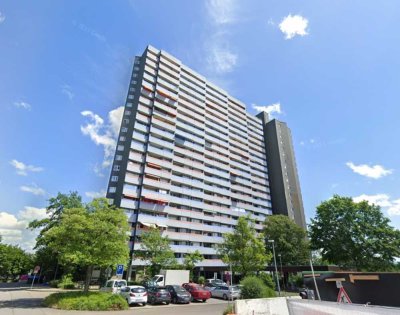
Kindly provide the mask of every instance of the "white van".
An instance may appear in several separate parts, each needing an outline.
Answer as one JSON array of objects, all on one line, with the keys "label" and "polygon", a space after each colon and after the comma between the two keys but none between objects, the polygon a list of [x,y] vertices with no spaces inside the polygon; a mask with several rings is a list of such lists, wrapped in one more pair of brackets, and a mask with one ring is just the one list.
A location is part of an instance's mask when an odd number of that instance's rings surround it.
[{"label": "white van", "polygon": [[100,291],[106,292],[110,292],[114,294],[116,294],[120,292],[121,288],[128,286],[126,280],[118,279],[111,279],[106,282],[105,286],[104,286],[100,288]]}]

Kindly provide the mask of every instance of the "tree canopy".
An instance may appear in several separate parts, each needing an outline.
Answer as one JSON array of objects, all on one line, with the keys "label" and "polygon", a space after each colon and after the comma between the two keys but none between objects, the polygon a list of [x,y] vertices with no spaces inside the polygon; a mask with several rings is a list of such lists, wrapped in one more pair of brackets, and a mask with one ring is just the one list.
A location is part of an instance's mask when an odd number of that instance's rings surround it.
[{"label": "tree canopy", "polygon": [[239,217],[237,224],[232,233],[227,233],[223,235],[223,242],[217,248],[218,254],[221,255],[223,262],[232,265],[233,271],[238,272],[244,277],[261,270],[265,270],[266,265],[272,257],[272,254],[266,250],[263,235],[258,233],[257,232],[254,227],[254,221],[248,216]]},{"label": "tree canopy", "polygon": [[85,286],[85,290],[88,290],[88,284],[93,266],[103,267],[112,266],[119,264],[126,264],[128,257],[128,246],[127,246],[129,227],[123,210],[110,206],[105,198],[95,199],[85,207],[67,208],[63,208],[58,224],[45,231],[42,237],[45,244],[55,252],[59,254],[59,259],[63,265],[72,264],[79,265],[87,268],[87,273]]},{"label": "tree canopy", "polygon": [[310,249],[309,242],[307,239],[307,235],[306,231],[287,216],[283,215],[275,215],[267,217],[264,223],[264,234],[267,239],[275,241],[275,250],[277,256],[281,255],[282,265],[300,265],[307,264],[310,257]]},{"label": "tree canopy", "polygon": [[165,268],[176,265],[176,259],[173,252],[170,247],[170,241],[168,237],[163,237],[158,229],[152,226],[149,231],[144,233],[140,235],[140,250],[135,251],[134,254],[135,257],[143,260],[150,264],[150,271],[152,275],[156,274],[161,268]]},{"label": "tree canopy", "polygon": [[10,279],[14,279],[18,276],[24,273],[28,273],[29,270],[33,268],[33,255],[27,253],[23,250],[17,246],[5,244],[1,243],[1,238],[0,240],[0,278],[3,278],[5,280]]},{"label": "tree canopy", "polygon": [[390,270],[394,267],[395,259],[400,256],[400,232],[389,225],[389,219],[384,216],[381,211],[379,206],[375,205],[371,205],[366,201],[356,203],[350,198],[336,195],[330,199],[321,203],[317,208],[316,215],[311,221],[309,232],[311,240],[312,249],[319,250],[323,259],[343,267],[348,268],[370,271],[381,271]]},{"label": "tree canopy", "polygon": [[197,263],[203,261],[204,259],[203,255],[198,251],[200,250],[196,250],[196,251],[185,254],[184,259],[184,264],[186,268],[186,269],[193,270],[195,267]]}]

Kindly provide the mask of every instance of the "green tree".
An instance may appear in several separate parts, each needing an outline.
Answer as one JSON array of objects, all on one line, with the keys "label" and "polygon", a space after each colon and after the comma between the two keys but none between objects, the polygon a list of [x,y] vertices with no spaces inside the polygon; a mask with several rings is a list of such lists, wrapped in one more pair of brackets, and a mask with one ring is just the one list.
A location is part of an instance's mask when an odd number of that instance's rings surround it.
[{"label": "green tree", "polygon": [[190,270],[191,278],[193,278],[193,271],[197,263],[203,261],[204,259],[203,255],[197,250],[196,251],[188,253],[184,256],[184,264],[186,269]]},{"label": "green tree", "polygon": [[364,201],[358,203],[354,202],[351,198],[334,195],[333,198],[323,202],[318,206],[315,218],[311,220],[309,232],[310,234],[312,249],[319,250],[323,259],[346,268],[353,268],[359,270],[378,271],[391,270],[394,266],[396,257],[400,257],[400,232],[389,225],[389,219],[383,216],[379,206],[371,205]]},{"label": "green tree", "polygon": [[75,191],[68,194],[64,194],[59,192],[56,197],[53,197],[48,200],[49,204],[46,211],[49,217],[41,220],[34,220],[29,223],[28,228],[32,229],[40,229],[39,235],[36,240],[36,244],[35,248],[46,246],[45,239],[44,241],[43,235],[54,226],[58,225],[61,219],[62,214],[64,209],[79,208],[83,207],[82,199],[80,195]]},{"label": "green tree", "polygon": [[134,256],[145,261],[150,264],[150,273],[153,275],[157,274],[161,268],[167,268],[171,266],[176,265],[177,261],[176,260],[173,252],[170,247],[170,241],[168,237],[163,237],[158,229],[152,226],[149,231],[144,233],[140,235],[140,250],[134,252]]},{"label": "green tree", "polygon": [[14,279],[18,276],[29,271],[33,266],[33,259],[32,255],[27,253],[23,250],[17,246],[0,243],[0,277],[3,277],[5,280],[10,279]]},{"label": "green tree", "polygon": [[43,236],[45,242],[54,252],[58,252],[60,260],[63,265],[73,264],[85,267],[86,271],[86,277],[84,291],[88,291],[91,274],[94,266],[103,267],[113,266],[126,262],[128,258],[127,234],[130,230],[123,210],[110,206],[105,198],[95,199],[85,207],[72,208],[68,209],[64,208],[61,214],[59,223],[45,232]]},{"label": "green tree", "polygon": [[275,250],[277,256],[281,255],[282,265],[298,265],[307,264],[310,256],[310,247],[306,232],[303,228],[299,227],[296,223],[287,216],[281,215],[274,215],[267,218],[264,223],[264,234],[267,239],[275,241]]},{"label": "green tree", "polygon": [[272,253],[266,251],[263,235],[257,233],[254,227],[254,221],[248,216],[239,217],[237,224],[234,229],[233,233],[227,233],[223,235],[223,242],[217,246],[217,252],[225,263],[233,265],[232,266],[233,271],[241,273],[243,277],[265,269],[267,262],[269,262],[272,256]]}]

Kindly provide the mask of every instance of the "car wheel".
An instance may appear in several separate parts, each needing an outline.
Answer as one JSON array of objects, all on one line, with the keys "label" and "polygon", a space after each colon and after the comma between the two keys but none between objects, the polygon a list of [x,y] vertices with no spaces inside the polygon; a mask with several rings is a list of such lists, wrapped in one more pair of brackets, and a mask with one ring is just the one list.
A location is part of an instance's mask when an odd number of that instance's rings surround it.
[{"label": "car wheel", "polygon": [[177,300],[175,296],[172,300],[173,305],[174,304],[177,304]]},{"label": "car wheel", "polygon": [[142,303],[142,306],[146,306],[147,303]]},{"label": "car wheel", "polygon": [[203,301],[204,304],[206,301],[206,299],[201,300]]},{"label": "car wheel", "polygon": [[170,303],[171,302],[166,302],[166,305],[169,305]]},{"label": "car wheel", "polygon": [[224,300],[228,300],[228,298],[226,294],[223,294],[223,298]]}]

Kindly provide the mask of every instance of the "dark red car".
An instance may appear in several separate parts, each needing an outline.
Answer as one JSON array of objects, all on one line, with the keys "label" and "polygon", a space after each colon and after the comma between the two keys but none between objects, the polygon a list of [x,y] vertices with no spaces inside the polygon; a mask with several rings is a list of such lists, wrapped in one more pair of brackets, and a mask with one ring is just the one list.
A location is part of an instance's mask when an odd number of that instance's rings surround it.
[{"label": "dark red car", "polygon": [[206,302],[207,299],[211,298],[211,294],[210,291],[206,290],[201,286],[197,284],[193,283],[185,283],[182,285],[191,295],[191,297],[192,301],[196,300],[200,300],[204,302]]}]

